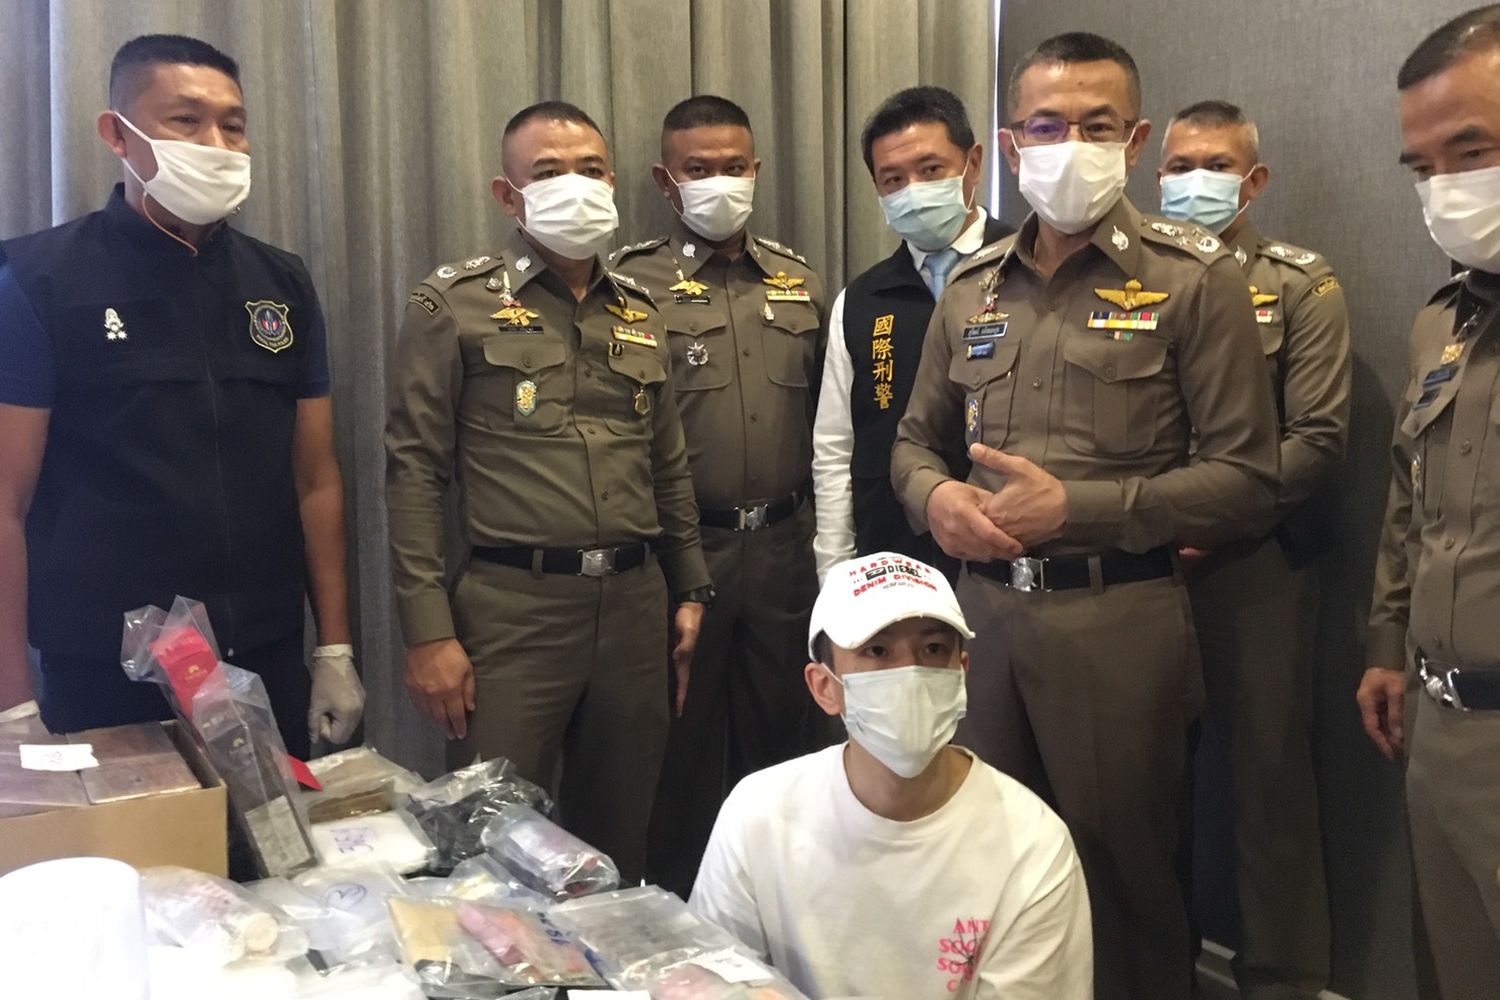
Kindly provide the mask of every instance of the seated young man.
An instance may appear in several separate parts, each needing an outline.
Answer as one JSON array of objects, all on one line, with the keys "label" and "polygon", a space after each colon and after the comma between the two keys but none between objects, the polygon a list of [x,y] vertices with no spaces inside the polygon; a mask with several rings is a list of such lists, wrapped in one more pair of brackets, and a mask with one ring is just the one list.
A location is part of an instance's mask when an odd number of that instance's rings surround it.
[{"label": "seated young man", "polygon": [[850,741],[761,771],[741,780],[721,810],[689,903],[696,913],[751,945],[810,997],[858,996],[888,1000],[1088,1000],[1092,993],[1092,949],[1089,901],[1082,871],[1065,824],[1031,791],[949,742],[966,707],[964,638],[973,638],[946,578],[931,567],[889,551],[846,561],[831,569],[813,609],[805,679],[824,712],[843,717]]}]

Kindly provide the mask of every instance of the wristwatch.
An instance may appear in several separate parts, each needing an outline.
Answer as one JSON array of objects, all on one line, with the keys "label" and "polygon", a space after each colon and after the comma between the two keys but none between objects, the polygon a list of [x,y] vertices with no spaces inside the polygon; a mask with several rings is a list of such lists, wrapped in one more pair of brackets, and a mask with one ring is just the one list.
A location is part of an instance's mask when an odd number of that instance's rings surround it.
[{"label": "wristwatch", "polygon": [[706,608],[711,608],[717,597],[717,589],[710,584],[689,590],[676,595],[676,603],[700,603]]}]

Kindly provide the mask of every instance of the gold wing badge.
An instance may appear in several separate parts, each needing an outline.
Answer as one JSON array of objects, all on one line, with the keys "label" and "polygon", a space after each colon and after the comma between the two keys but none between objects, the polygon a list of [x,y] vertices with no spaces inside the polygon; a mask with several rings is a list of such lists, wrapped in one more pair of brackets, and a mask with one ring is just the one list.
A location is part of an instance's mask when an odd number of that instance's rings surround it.
[{"label": "gold wing badge", "polygon": [[524,327],[530,325],[530,321],[538,317],[538,313],[527,309],[518,302],[512,302],[491,315],[490,318],[517,327]]},{"label": "gold wing badge", "polygon": [[1251,285],[1249,289],[1251,293],[1253,306],[1258,307],[1269,305],[1278,301],[1279,295],[1275,294],[1261,293],[1257,286]]},{"label": "gold wing badge", "polygon": [[1169,293],[1146,291],[1138,280],[1130,279],[1122,289],[1094,289],[1096,295],[1103,300],[1118,307],[1124,311],[1129,312],[1162,302],[1169,298]]},{"label": "gold wing badge", "polygon": [[805,279],[790,276],[779,270],[776,276],[762,278],[764,284],[786,291],[790,291],[804,284]]},{"label": "gold wing badge", "polygon": [[648,313],[635,310],[623,305],[607,304],[605,308],[628,324],[644,320],[648,318]]},{"label": "gold wing badge", "polygon": [[691,297],[700,296],[708,290],[708,286],[693,279],[682,279],[667,290]]}]

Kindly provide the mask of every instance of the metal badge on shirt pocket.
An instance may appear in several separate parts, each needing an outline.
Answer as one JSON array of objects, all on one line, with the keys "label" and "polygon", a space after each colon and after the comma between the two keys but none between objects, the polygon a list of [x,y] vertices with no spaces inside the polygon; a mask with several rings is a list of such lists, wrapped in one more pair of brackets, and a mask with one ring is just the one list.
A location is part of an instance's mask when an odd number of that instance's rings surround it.
[{"label": "metal badge on shirt pocket", "polygon": [[538,390],[536,383],[530,379],[523,379],[517,383],[515,393],[515,408],[518,415],[528,417],[534,414],[537,402]]},{"label": "metal badge on shirt pocket", "polygon": [[268,300],[255,300],[245,302],[245,307],[250,315],[249,332],[253,342],[272,353],[278,353],[292,346],[294,337],[288,314],[290,309],[287,305]]}]

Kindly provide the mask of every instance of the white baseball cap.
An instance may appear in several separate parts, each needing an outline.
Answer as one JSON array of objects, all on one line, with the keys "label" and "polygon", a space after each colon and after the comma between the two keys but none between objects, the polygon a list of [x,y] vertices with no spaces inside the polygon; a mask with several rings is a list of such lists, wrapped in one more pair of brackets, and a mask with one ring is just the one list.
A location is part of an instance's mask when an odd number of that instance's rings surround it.
[{"label": "white baseball cap", "polygon": [[830,569],[812,610],[808,640],[809,657],[816,660],[815,639],[822,632],[838,647],[855,648],[894,622],[914,618],[933,618],[954,627],[964,638],[973,638],[949,582],[936,568],[896,552],[882,552],[843,561]]}]

